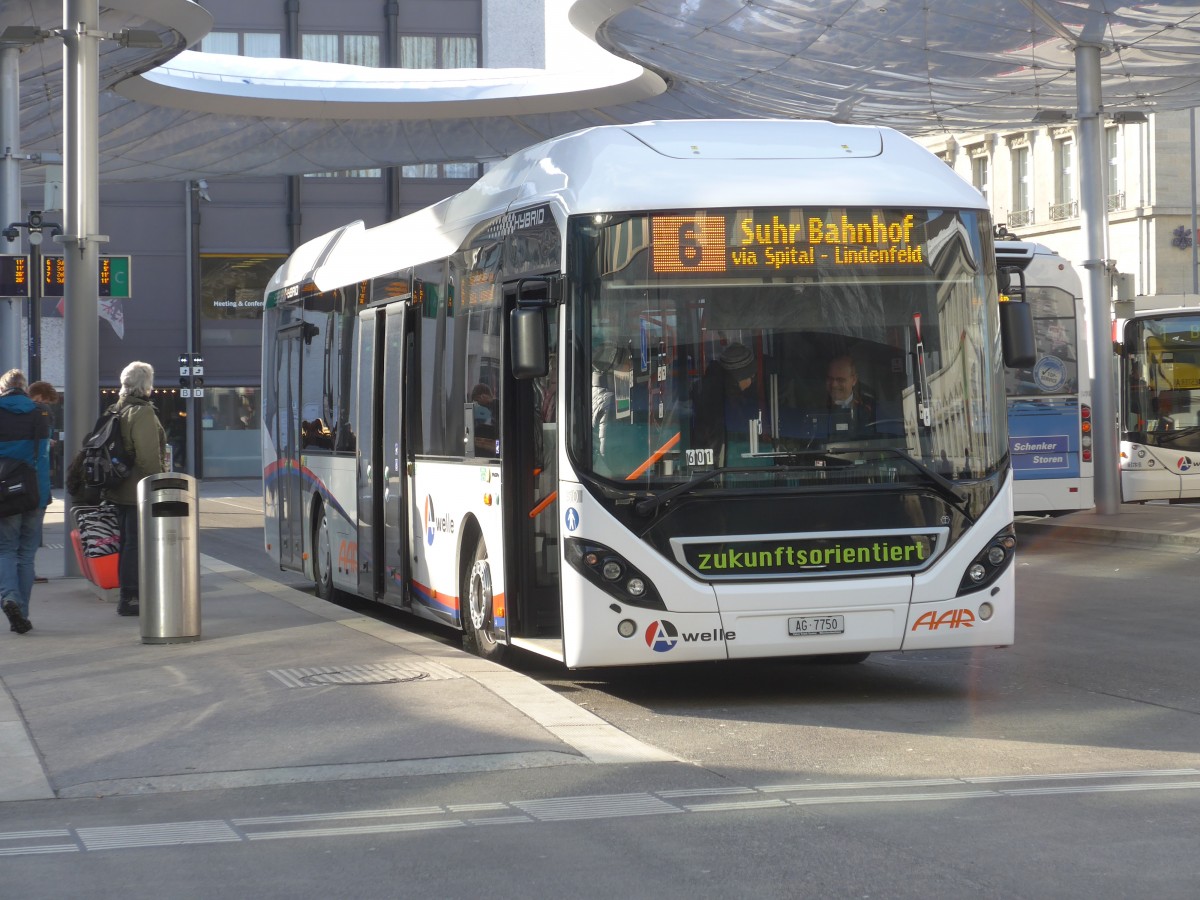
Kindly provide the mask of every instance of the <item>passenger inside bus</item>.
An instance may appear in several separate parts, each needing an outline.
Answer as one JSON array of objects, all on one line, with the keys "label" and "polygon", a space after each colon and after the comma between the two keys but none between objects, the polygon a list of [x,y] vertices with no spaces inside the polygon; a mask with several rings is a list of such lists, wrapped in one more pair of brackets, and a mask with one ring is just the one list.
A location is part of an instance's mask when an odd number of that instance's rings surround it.
[{"label": "passenger inside bus", "polygon": [[770,439],[762,433],[762,406],[758,391],[759,365],[753,350],[739,342],[731,342],[723,348],[704,374],[696,399],[692,443],[694,447],[713,450],[715,464],[725,466],[742,466],[761,464],[751,452]]},{"label": "passenger inside bus", "polygon": [[472,414],[475,456],[494,457],[499,456],[498,432],[496,423],[495,394],[491,387],[484,383],[478,383],[471,389],[470,400],[473,406]]},{"label": "passenger inside bus", "polygon": [[619,428],[616,423],[618,414],[615,379],[618,375],[628,376],[632,369],[632,355],[629,349],[613,343],[604,343],[594,351],[592,362],[592,388],[591,392],[592,412],[593,452],[598,471],[603,474],[620,477],[629,473],[641,460],[633,460],[622,437],[628,429]]},{"label": "passenger inside bus", "polygon": [[333,449],[333,441],[332,434],[322,419],[318,417],[310,421],[306,420],[302,421],[301,429],[302,435],[302,449]]}]

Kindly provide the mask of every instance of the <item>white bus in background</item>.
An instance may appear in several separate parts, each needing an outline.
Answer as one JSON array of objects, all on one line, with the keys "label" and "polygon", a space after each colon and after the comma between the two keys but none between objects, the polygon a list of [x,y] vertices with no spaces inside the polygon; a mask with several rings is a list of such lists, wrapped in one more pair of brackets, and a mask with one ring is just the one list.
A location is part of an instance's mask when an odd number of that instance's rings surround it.
[{"label": "white bus in background", "polygon": [[1072,263],[1041,244],[1016,240],[996,240],[996,254],[1003,284],[1006,270],[1014,270],[1008,280],[1015,291],[1023,277],[1025,298],[1032,312],[1037,356],[1033,366],[1006,369],[1006,384],[1009,443],[1015,480],[1013,505],[1017,514],[1060,514],[1094,507],[1090,374],[1087,350],[1088,331],[1081,281]]},{"label": "white bus in background", "polygon": [[[857,662],[872,652],[1012,644],[1014,633],[1012,478],[1004,418],[1004,365],[1032,355],[1027,306],[997,303],[992,225],[982,198],[930,153],[891,129],[793,121],[680,121],[594,128],[546,141],[499,164],[463,194],[374,229],[356,222],[308,242],[282,265],[266,290],[263,345],[265,545],[281,567],[306,572],[324,598],[341,592],[389,604],[461,630],[467,648],[492,659],[518,647],[578,667],[795,656]],[[833,360],[853,364],[853,403],[831,406],[825,378]]]},{"label": "white bus in background", "polygon": [[1119,385],[1120,457],[1122,499],[1126,502],[1142,502],[1150,500],[1192,501],[1200,499],[1200,295],[1137,296],[1132,317],[1117,319],[1114,330]]}]

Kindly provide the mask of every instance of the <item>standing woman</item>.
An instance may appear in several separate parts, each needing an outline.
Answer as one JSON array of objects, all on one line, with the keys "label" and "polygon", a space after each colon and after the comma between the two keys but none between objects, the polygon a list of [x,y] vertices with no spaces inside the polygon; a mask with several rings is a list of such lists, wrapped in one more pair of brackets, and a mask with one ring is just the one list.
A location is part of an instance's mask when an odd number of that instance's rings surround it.
[{"label": "standing woman", "polygon": [[22,461],[36,470],[38,489],[38,504],[27,511],[0,517],[0,607],[10,623],[10,630],[22,635],[33,629],[29,619],[29,607],[34,577],[34,558],[41,543],[43,518],[50,494],[49,453],[50,413],[28,397],[26,376],[17,368],[0,375],[0,456]]},{"label": "standing woman", "polygon": [[119,400],[110,410],[115,410],[119,418],[123,446],[134,455],[130,475],[117,486],[104,491],[104,498],[117,506],[119,531],[119,560],[118,567],[119,595],[118,616],[135,616],[139,614],[139,535],[137,493],[138,484],[144,477],[165,472],[166,434],[149,399],[153,390],[154,370],[147,362],[132,362],[121,372]]}]

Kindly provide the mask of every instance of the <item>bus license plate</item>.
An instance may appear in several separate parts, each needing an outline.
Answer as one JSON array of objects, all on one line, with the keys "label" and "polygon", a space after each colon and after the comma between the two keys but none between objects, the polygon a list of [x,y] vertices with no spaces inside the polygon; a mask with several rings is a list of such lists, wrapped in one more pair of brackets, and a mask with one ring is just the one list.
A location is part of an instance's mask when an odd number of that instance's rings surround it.
[{"label": "bus license plate", "polygon": [[788,622],[788,635],[793,636],[840,634],[844,633],[844,616],[840,615],[832,616],[808,617],[789,617]]}]

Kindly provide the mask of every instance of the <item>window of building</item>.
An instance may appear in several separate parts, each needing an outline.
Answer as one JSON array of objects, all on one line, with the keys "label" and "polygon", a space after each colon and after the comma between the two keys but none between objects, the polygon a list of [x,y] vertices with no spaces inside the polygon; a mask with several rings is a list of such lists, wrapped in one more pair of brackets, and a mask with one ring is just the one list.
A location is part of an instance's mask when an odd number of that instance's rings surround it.
[{"label": "window of building", "polygon": [[265,287],[285,257],[281,254],[242,255],[238,254],[200,254],[200,301],[202,318],[215,320],[244,319],[261,320]]},{"label": "window of building", "polygon": [[1106,162],[1105,177],[1108,210],[1124,209],[1125,205],[1125,193],[1121,190],[1120,171],[1119,128],[1114,127],[1105,129],[1104,137]]},{"label": "window of building", "polygon": [[203,52],[262,58],[279,58],[281,54],[281,37],[280,33],[258,32],[214,31],[205,36],[199,44],[199,50]]},{"label": "window of building", "polygon": [[309,178],[382,178],[382,170],[379,168],[369,168],[367,169],[350,169],[310,173],[306,173],[304,177]]},{"label": "window of building", "polygon": [[[243,477],[261,472],[261,416],[260,389],[252,387],[211,387],[206,389],[204,397],[198,401],[204,476],[209,477]],[[174,434],[168,434],[173,446],[177,440],[180,448],[176,453],[176,468],[182,468],[180,457],[186,447],[184,427],[177,427]]]},{"label": "window of building", "polygon": [[990,202],[989,183],[990,172],[989,167],[989,160],[985,152],[971,157],[971,171],[972,185],[982,194],[985,199]]},{"label": "window of building", "polygon": [[1033,224],[1034,219],[1032,205],[1032,188],[1030,168],[1030,148],[1026,145],[1012,147],[1011,153],[1012,173],[1012,207],[1009,217],[1009,225],[1013,227],[1021,227]]},{"label": "window of building", "polygon": [[478,39],[473,36],[438,36],[402,35],[400,39],[401,67],[408,68],[479,68]]},{"label": "window of building", "polygon": [[1050,221],[1057,221],[1078,216],[1078,207],[1074,164],[1075,146],[1073,138],[1066,137],[1054,140],[1055,201],[1050,210]]},{"label": "window of building", "polygon": [[407,179],[477,179],[480,174],[480,167],[479,163],[458,162],[441,164],[428,164],[406,165],[401,167],[401,175]]},{"label": "window of building", "polygon": [[306,33],[301,35],[301,55],[303,59],[376,67],[380,66],[381,58],[380,48],[381,40],[379,35],[371,34]]}]

